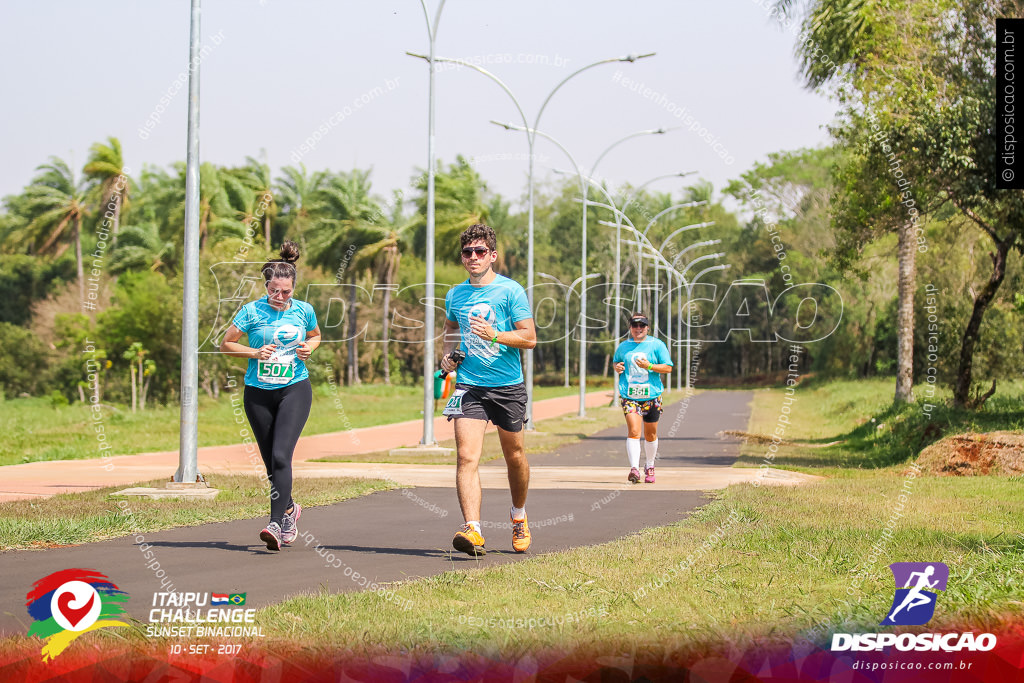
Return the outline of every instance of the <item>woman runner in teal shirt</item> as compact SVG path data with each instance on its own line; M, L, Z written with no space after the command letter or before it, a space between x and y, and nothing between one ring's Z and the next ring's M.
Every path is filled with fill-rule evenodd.
M220 348L228 355L249 359L245 378L244 407L266 468L271 487L271 520L259 535L268 549L276 550L298 538L297 522L301 514L301 506L292 500L292 459L295 446L309 414L313 395L305 362L321 341L315 313L308 303L293 299L296 271L294 263L299 259L298 245L289 241L281 246L281 258L265 263L261 270L266 282L267 296L242 306L229 327ZM248 346L238 343L243 334L247 336Z

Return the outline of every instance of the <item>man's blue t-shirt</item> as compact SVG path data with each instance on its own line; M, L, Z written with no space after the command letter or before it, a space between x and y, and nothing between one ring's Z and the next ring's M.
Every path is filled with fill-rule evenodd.
M264 297L243 306L233 320L234 326L248 336L248 345L257 349L269 343L278 346L268 361L248 360L248 366L244 381L245 385L265 389L278 389L306 379L309 375L305 363L296 356L296 348L317 325L315 312L308 303L294 299L286 311L278 311L269 304L268 297Z
M519 349L482 339L470 331L470 314L478 315L486 319L497 332L514 331L516 323L533 317L525 290L516 282L500 274L491 283L481 286L473 286L468 279L452 288L446 295L446 315L448 320L458 323L462 340L460 347L466 357L457 370L457 380L459 384L484 387L503 387L523 382Z
M626 370L619 375L618 389L620 397L640 401L651 400L660 396L664 390L660 373L638 367L635 362L637 358L642 356L652 364L663 364L674 366L667 346L660 340L649 337L638 343L631 338L619 344L615 352L613 363L624 362Z

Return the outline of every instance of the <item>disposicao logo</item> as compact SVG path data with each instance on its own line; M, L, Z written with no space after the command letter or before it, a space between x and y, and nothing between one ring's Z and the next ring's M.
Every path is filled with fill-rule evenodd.
M924 625L934 616L937 594L930 589L945 591L949 574L948 566L941 562L923 563L902 562L889 565L895 580L896 589L892 605L888 615L880 625Z
M896 587L891 607L880 625L923 625L933 618L937 596L936 590L945 592L949 575L948 566L940 562L902 562L890 564ZM901 651L989 651L996 646L996 636L989 633L978 634L966 633L883 633L832 634L831 651L880 651L890 645Z
M51 660L60 654L79 636L87 632L109 627L130 626L126 622L117 620L125 611L128 594L122 591L103 574L92 569L66 569L49 575L35 582L34 587L27 595L28 614L35 620L28 632L29 636L37 636L45 640L42 652L44 662Z

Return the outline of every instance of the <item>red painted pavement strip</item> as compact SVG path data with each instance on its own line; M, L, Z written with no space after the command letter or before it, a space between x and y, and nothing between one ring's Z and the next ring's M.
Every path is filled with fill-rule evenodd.
M127 485L163 477L171 478L178 467L179 451L168 451L97 459L46 461L0 467L0 501L8 501L43 498L62 493L78 492L113 486ZM328 456L361 454L417 444L422 436L422 419L299 438L293 461L300 462ZM264 473L263 464L255 445L234 445L198 448L199 469L235 470L241 473ZM578 409L579 395L574 395L537 401L534 405L534 420L538 421L573 413ZM434 419L435 440L441 441L454 438L454 425L442 416ZM586 394L586 407L596 407L609 404L612 395L610 389Z

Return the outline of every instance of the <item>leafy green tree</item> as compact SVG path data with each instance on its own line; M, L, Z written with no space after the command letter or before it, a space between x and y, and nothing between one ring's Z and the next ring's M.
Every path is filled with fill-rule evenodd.
M138 398L142 396L142 407L144 410L145 400L145 396L143 390L143 385L145 374L145 365L146 361L145 356L149 353L141 342L133 342L128 349L123 352L122 357L129 362L132 403L132 413L137 412Z
M150 359L154 361L158 372L162 372L166 384L162 387L165 393L173 390L173 381L180 369L181 311L181 293L180 286L167 280L163 275L151 271L133 272L128 271L119 277L112 299L112 306L98 316L98 336L101 344L115 357L121 356L137 342L145 344Z
M75 264L73 259L67 257L51 261L43 261L33 256L21 254L0 255L0 290L7 293L0 300L0 321L20 325L27 325L30 321L33 304L58 290L75 278Z
M1021 251L1024 220L1024 193L995 188L996 144L990 128L995 118L994 19L1019 13L1018 3L998 0L889 0L874 2L812 1L804 26L812 40L800 47L809 86L835 81L845 115L835 135L850 150L849 163L838 170L835 218L841 233L840 246L854 250L881 232L895 230L899 236L900 272L897 400L910 398L907 356L912 355L915 255L928 249L919 217L951 206L964 224L980 229L992 242L991 271L987 281L974 291L972 311L963 333L954 392L955 405L968 406L973 379L973 357L981 332L982 319L1004 281L1009 251ZM818 67L809 67L809 57L825 53L839 67L826 74Z
M51 354L42 342L30 331L6 322L0 322L0 389L7 395L23 393L35 394L42 390Z

